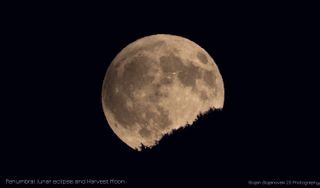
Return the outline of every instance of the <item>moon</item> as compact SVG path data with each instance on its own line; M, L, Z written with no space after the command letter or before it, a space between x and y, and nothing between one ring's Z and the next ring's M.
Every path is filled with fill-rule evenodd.
M211 56L205 50L195 43L188 39L179 36L164 34L158 34L141 38L125 47L114 59L109 66L105 75L102 88L102 102L103 110L109 125L115 134L125 143L133 149L140 150L142 145L149 147L155 146L158 142L165 134L169 134L174 130L192 123L196 120L198 115L206 113L209 109L222 109L224 102L224 86L222 77L218 68Z

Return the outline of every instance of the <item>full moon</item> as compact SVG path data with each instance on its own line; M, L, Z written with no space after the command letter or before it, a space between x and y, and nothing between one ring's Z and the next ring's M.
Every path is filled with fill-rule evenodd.
M174 130L192 123L196 120L198 115L206 113L209 109L222 109L224 102L224 86L222 77L217 66L212 58L205 50L195 43L185 38L179 36L163 34L149 36L139 39L125 47L114 59L108 68L103 82L102 91L102 104L104 113L111 128L116 135L125 143L133 149L141 150L142 145L149 147L155 146L165 134L169 134Z

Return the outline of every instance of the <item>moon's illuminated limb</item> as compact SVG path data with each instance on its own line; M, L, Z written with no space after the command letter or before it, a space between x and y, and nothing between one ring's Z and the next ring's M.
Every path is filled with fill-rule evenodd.
M102 98L103 108L109 124L112 129L120 139L132 148L139 149L140 145L153 146L163 135L194 121L198 114L206 112L211 108L218 109L222 109L224 102L224 88L223 81L217 66L213 60L207 52L195 43L187 39L177 36L160 34L142 38L130 44L119 53L112 62L108 69L104 80L102 92Z

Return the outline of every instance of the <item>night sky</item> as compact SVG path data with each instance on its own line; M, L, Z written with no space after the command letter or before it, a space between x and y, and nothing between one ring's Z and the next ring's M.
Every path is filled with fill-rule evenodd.
M248 180L312 180L319 175L319 147L318 92L319 36L319 8L313 5L302 4L252 3L208 4L197 2L187 3L151 2L147 3L127 2L101 4L89 3L59 4L51 3L18 3L2 6L1 26L4 49L1 54L5 57L1 62L1 129L0 180L3 185L7 179L113 179L125 180L127 186L144 185L183 185L228 187L232 186L241 187L248 186ZM214 59L219 68L225 84L225 105L222 111L212 112L200 117L195 126L176 131L171 137L167 137L154 149L141 152L134 151L120 140L109 127L102 110L101 97L102 82L109 65L118 52L128 44L141 37L159 33L172 34L186 37L203 47Z

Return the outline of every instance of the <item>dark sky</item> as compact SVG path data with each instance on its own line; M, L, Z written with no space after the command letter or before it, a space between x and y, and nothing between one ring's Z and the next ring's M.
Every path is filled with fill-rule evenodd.
M160 2L148 3L126 2L102 4L86 3L61 4L19 3L1 6L3 38L4 49L2 53L4 58L1 62L1 106L3 110L1 120L1 184L8 178L57 178L74 179L79 178L106 179L113 178L126 180L128 185L151 185L160 184L165 186L190 184L199 186L209 184L227 188L231 184L240 187L247 186L248 180L279 179L311 179L319 175L319 155L317 151L319 144L317 97L319 52L319 15L317 6L304 4L251 3L207 4L196 1L190 4L186 2L179 4ZM172 138L168 138L153 150L140 153L134 151L119 140L108 126L102 110L101 101L101 89L104 76L109 64L118 52L129 43L141 37L159 33L179 35L188 38L203 47L216 61L224 80L226 97L224 109L201 118L197 125L175 134Z

